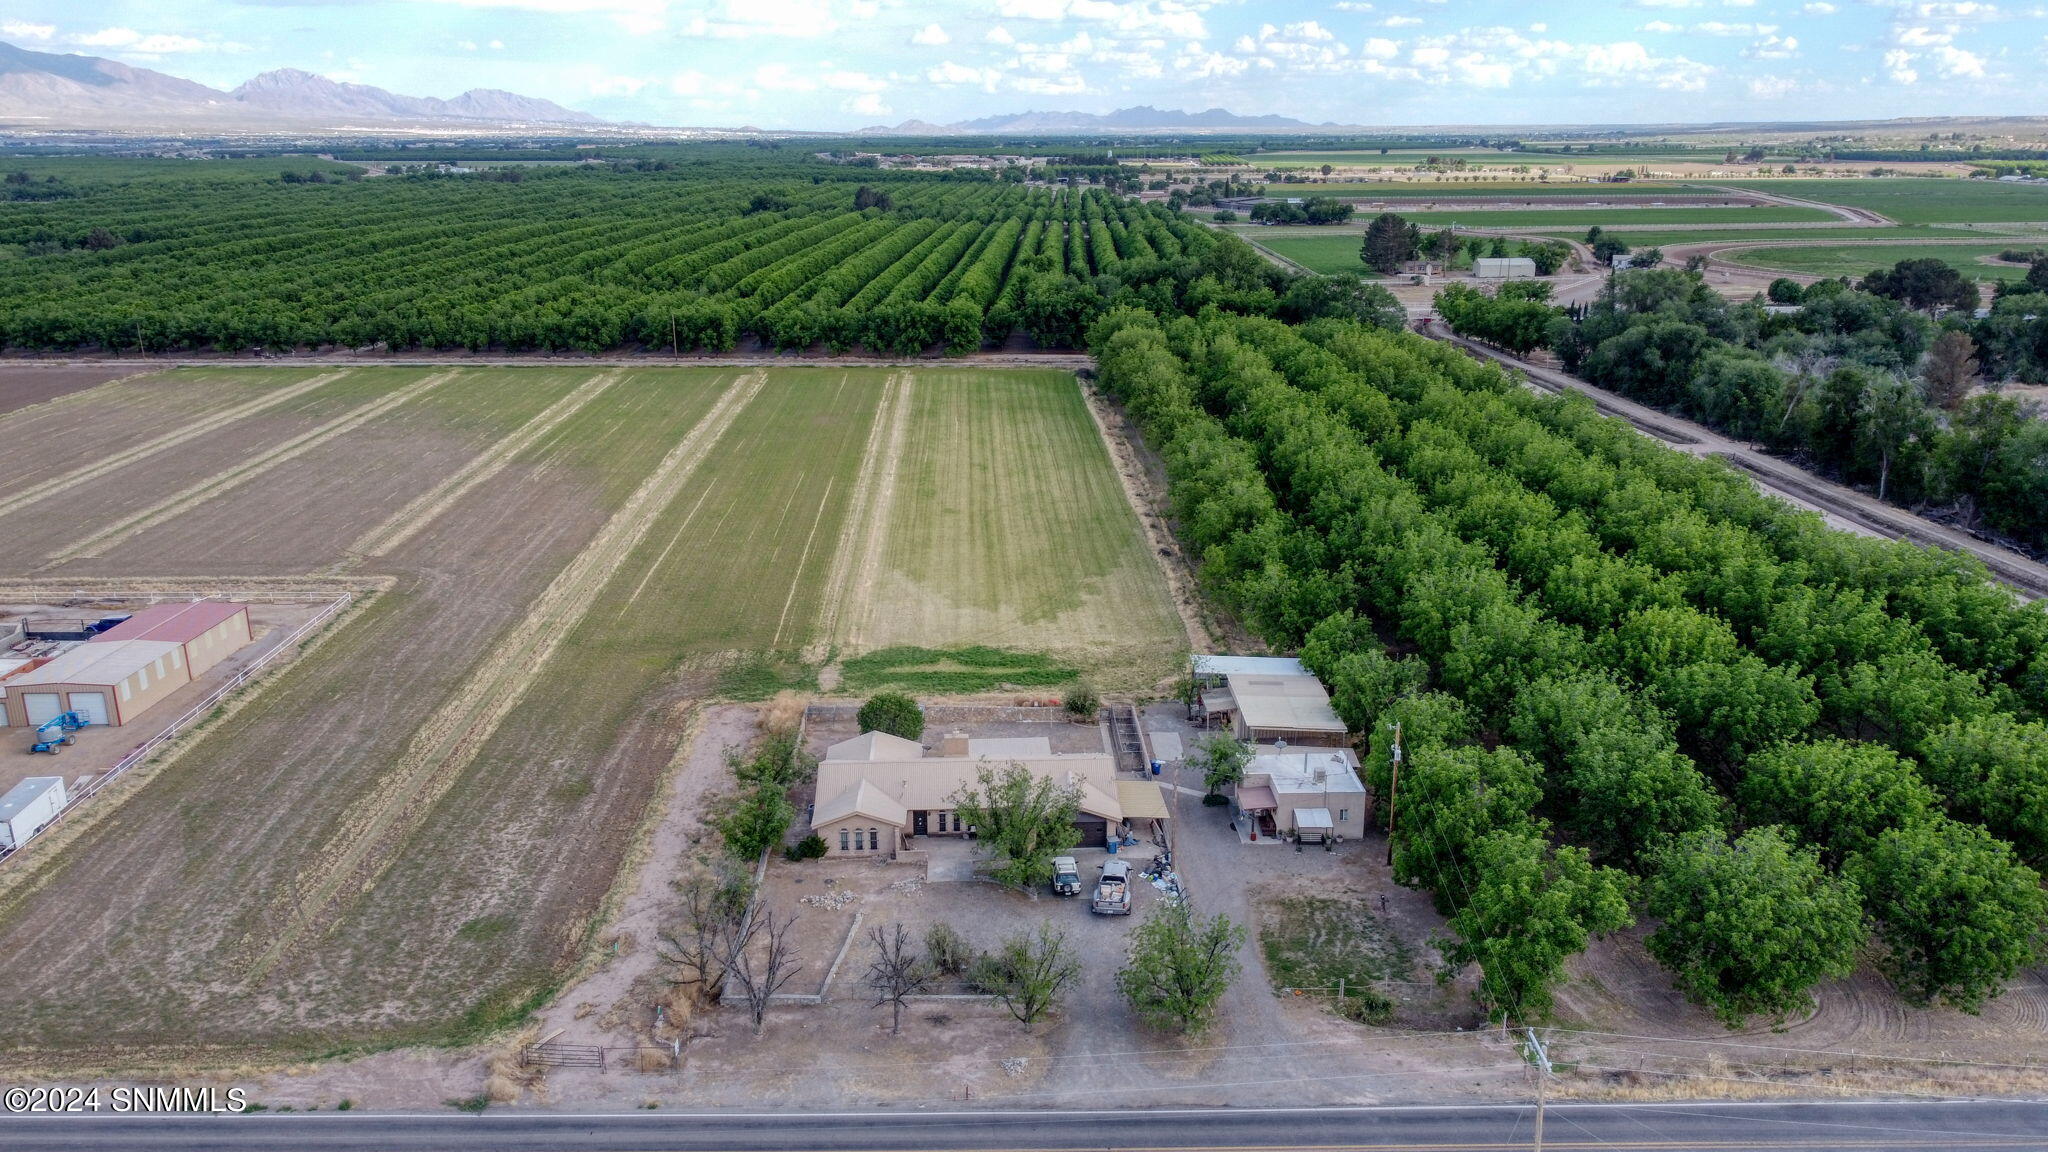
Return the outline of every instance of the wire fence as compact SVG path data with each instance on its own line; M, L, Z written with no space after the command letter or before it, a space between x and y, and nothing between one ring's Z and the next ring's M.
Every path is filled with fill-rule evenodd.
M64 807L30 838L0 858L0 864L19 856L44 832L55 826L86 802L174 740L193 724L206 716L225 699L348 607L354 600L353 594L343 594L327 603L312 616L173 720L155 735L143 741L77 793L69 796ZM196 597L201 600L223 599L225 595Z

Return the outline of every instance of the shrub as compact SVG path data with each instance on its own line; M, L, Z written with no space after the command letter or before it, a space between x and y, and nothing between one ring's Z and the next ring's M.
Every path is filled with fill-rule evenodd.
M924 729L925 718L921 707L911 697L898 693L880 693L866 700L856 718L862 731L879 731L910 740L920 740Z
M822 836L812 833L784 851L786 856L790 861L801 861L821 858L827 854L827 845Z
M961 976L975 963L975 956L968 942L949 923L933 923L927 930L924 939L927 956L934 969L949 976Z
M1063 700L1063 706L1070 715L1077 719L1094 719L1102 703L1098 694L1087 682L1077 682L1066 691Z

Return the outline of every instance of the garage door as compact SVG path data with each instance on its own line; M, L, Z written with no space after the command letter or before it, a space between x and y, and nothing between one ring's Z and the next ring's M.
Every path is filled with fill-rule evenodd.
M89 723L95 725L106 725L110 724L106 695L101 692L74 692L69 693L69 699L72 711L76 712Z
M23 693L23 699L29 726L38 726L56 717L63 711L58 693Z

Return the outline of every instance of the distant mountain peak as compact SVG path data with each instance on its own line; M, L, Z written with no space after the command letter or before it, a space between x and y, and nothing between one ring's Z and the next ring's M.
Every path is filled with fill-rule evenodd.
M598 118L545 100L495 89L473 89L449 100L403 95L290 67L264 71L227 93L192 81L98 57L37 52L0 41L0 121L16 120L43 125L130 127L216 123L248 129L266 123L307 124L333 120L474 121L505 123L597 124Z

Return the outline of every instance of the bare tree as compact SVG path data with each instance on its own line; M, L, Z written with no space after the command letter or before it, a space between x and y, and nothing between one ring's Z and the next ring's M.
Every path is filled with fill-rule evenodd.
M795 975L799 956L790 933L797 918L794 912L779 919L765 902L721 934L718 961L724 969L726 987L736 992L749 1011L755 1036L761 1035L768 1006L777 992Z
M682 898L677 918L657 931L657 956L667 967L665 977L672 986L692 987L701 1002L717 1000L725 969L722 960L725 937L737 928L748 902L748 885L745 879L726 872L706 870L693 873L676 886Z
M900 1034L901 1017L907 998L926 989L932 980L932 966L914 949L909 931L899 922L887 927L871 926L867 936L876 951L865 982L875 995L874 1007L890 1006L892 1010L892 1035Z
M1978 376L1979 364L1975 356L1976 348L1968 334L1948 328L1935 339L1926 356L1922 368L1922 380L1929 401L1944 410L1953 411L1959 406Z
M971 971L972 982L998 998L1022 1024L1029 1026L1054 1008L1066 991L1078 982L1083 968L1069 946L1066 935L1048 922L1041 922L1036 933L1027 931L1004 940L996 951L982 957Z

